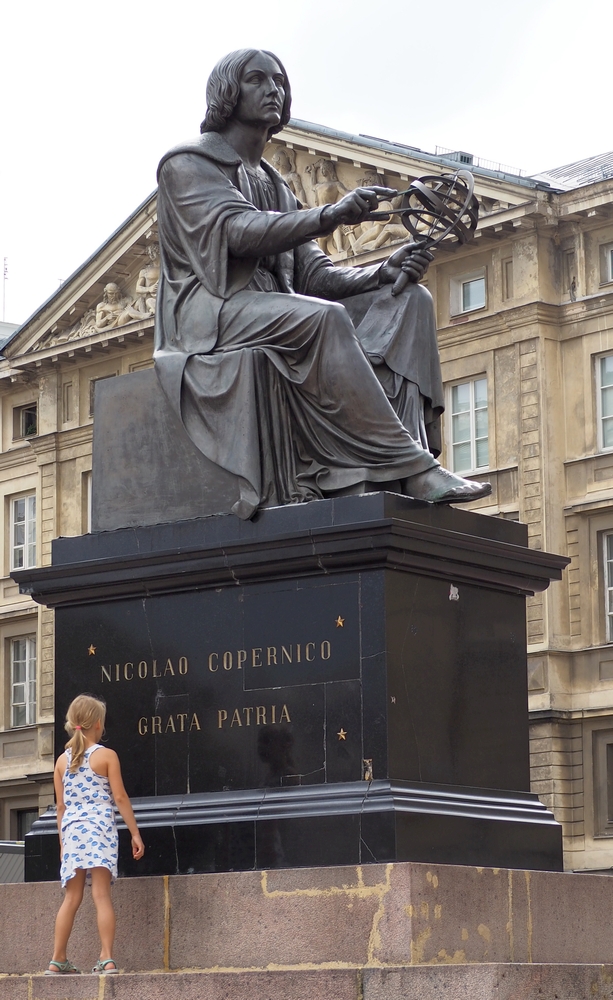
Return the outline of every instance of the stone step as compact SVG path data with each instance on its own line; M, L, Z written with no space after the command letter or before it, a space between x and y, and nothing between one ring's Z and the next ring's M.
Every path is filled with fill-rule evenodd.
M265 972L219 973L190 972L130 974L102 977L92 975L64 977L25 976L0 978L0 1000L606 1000L613 998L613 965L481 964L407 967L355 970L292 970Z
M595 964L613 962L613 878L607 876L400 863L396 864L119 879L113 891L118 923L115 957L124 972L222 971L235 974L297 968L303 970L379 968L436 964L531 963ZM0 885L0 972L22 975L45 969L51 955L54 918L63 895L57 882ZM91 893L88 889L70 941L69 956L84 969L91 968L99 950Z

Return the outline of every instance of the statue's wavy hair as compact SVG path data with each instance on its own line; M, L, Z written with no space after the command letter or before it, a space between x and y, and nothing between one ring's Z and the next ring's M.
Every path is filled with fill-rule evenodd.
M291 107L291 91L288 77L283 65L277 56L267 50L241 49L228 54L219 61L212 71L207 83L206 91L207 107L206 115L200 127L200 133L222 130L233 114L237 104L240 91L240 83L242 72L249 61L261 52L275 60L285 79L285 97L281 113L281 119L279 124L269 129L268 137L282 130L290 119Z

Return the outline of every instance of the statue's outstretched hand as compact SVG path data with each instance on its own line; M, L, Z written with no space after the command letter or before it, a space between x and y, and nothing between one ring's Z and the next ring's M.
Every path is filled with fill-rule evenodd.
M394 252L380 268L379 277L380 283L394 284L393 294L398 294L407 283L417 283L423 278L433 258L433 254L424 248L424 243L411 243L403 246Z
M378 208L378 203L381 198L389 199L397 193L396 189L391 189L380 186L359 187L351 191L334 204L325 206L322 215L322 223L336 229L339 225L357 225L366 219L370 213Z

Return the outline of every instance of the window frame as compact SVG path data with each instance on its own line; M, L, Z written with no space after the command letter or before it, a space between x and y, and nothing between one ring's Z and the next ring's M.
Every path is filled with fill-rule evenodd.
M594 372L596 388L597 437L597 448L599 453L608 453L613 452L613 443L607 446L604 442L603 425L603 419L611 419L613 422L613 415L606 417L603 416L602 393L603 388L610 388L602 385L602 373L601 362L606 358L613 358L613 352L608 351L594 356ZM610 386L613 387L613 381Z
M38 694L37 671L37 641L36 632L27 634L12 636L8 639L9 645L10 679L9 709L10 715L10 728L15 729L28 727L36 724L38 713L37 702ZM25 679L20 681L15 680L15 666L17 662L25 663ZM14 653L15 645L19 642L25 642L25 657L22 661L16 659ZM25 707L25 721L16 722L16 709ZM24 698L21 702L15 699L15 688L24 686Z
M37 508L37 495L34 491L16 496L9 497L10 510L9 525L9 531L10 571L33 568L37 566L38 551ZM16 524L25 524L24 533L24 543L15 545L15 532ZM21 501L25 501L25 517L23 522L15 520L15 507ZM15 559L15 553L18 548L23 549L24 560L22 564L18 565ZM33 543L28 541L28 527L32 523L34 538ZM32 514L28 518L28 503L30 499L34 501ZM28 558L29 545L33 544L34 554L33 561Z
M602 548L603 591L604 601L605 629L605 642L609 644L613 643L613 530L608 531L603 531L601 540ZM609 541L611 544L611 550L609 553Z
M453 276L450 280L450 317L466 316L483 311L488 309L488 291L487 268L484 266L473 271ZM469 308L464 308L463 298L464 294L464 286L474 281L483 279L484 285L484 300L483 304Z
M613 283L613 242L608 242L599 246L600 262L600 285L610 284Z
M34 400L28 403L13 407L13 417L12 440L17 441L29 440L31 438L38 436L39 431L38 424L38 401ZM25 426L25 415L32 412L33 410L35 414L35 430L28 432Z
M454 380L446 385L447 400L445 413L448 417L447 424L447 435L448 467L456 474L463 475L480 475L488 472L491 467L490 461L491 453L489 412L490 408L490 393L487 372ZM470 385L470 431L471 467L459 470L455 470L454 453L454 444L463 444L467 442L454 442L453 425L453 391L459 386ZM488 425L486 438L487 442L487 464L480 466L476 466L477 454L477 440L485 440L476 436L476 426L475 387L475 383L484 381L486 386Z

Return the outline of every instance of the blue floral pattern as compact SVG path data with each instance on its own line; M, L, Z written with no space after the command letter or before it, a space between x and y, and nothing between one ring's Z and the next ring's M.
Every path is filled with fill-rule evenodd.
M65 811L61 826L63 853L60 874L62 888L72 878L78 869L86 869L88 881L91 877L89 870L98 867L105 867L111 872L112 882L117 878L118 838L115 817L115 807L108 778L98 774L91 768L89 757L100 745L96 744L86 750L81 766L74 773L70 773L71 749L66 749L67 765L63 780Z

